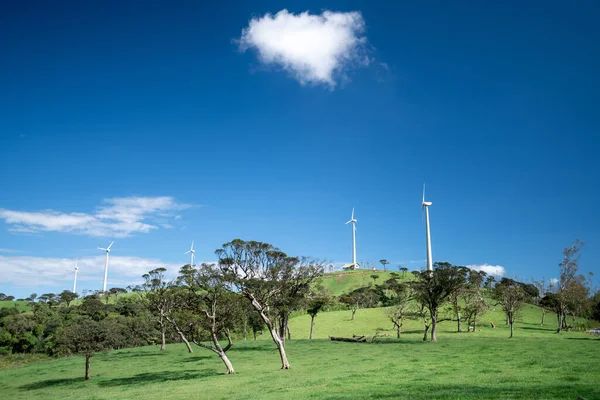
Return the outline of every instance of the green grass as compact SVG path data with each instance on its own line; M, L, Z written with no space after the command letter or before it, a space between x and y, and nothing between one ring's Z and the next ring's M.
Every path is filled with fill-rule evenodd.
M29 309L29 303L26 301L0 301L0 308L12 308L16 307L19 311L28 311Z
M325 288L331 291L333 295L338 296L342 294L351 292L351 291L360 287L368 286L373 284L373 280L370 276L374 274L378 275L379 277L376 281L377 284L381 284L386 280L390 278L391 271L386 272L382 271L359 270L353 271L330 273L325 274L322 283ZM400 281L412 279L412 275L408 271L403 279L402 273L395 272L401 276Z
M585 337L582 333L561 335L550 334L540 337L525 336L512 339L474 335L466 340L456 334L445 337L438 343L422 342L418 334L409 334L399 341L377 344L342 343L323 340L291 340L286 345L292 367L288 372L279 370L279 358L273 344L266 340L237 342L228 353L238 373L228 376L223 374L224 368L219 359L206 350L196 349L194 354L188 354L182 345L169 345L167 351L162 353L155 347L122 350L94 356L92 360L92 381L82 380L84 360L80 357L41 362L0 371L0 392L5 399L129 399L134 398L155 399L174 398L229 399L355 399L360 398L405 399L576 399L578 395L591 399L600 397L600 388L597 384L600 368L595 359L600 340Z

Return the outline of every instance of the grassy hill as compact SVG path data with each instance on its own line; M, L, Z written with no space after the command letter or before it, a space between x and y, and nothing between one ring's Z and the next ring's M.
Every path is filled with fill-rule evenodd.
M376 284L380 284L391 277L392 271L385 272L381 270L374 271L370 270L358 270L356 271L349 271L330 273L326 273L322 281L323 286L331 291L333 295L338 296L344 293L348 293L357 288L372 285L374 282L370 275L376 274L380 277L376 280ZM408 273L404 276L400 273L401 281L407 281L412 279L412 274Z
M197 348L189 355L183 345L168 345L166 352L160 352L157 346L121 350L95 355L91 363L92 381L83 381L84 358L78 357L50 360L0 370L0 397L10 399L128 399L137 397L146 399L183 398L216 399L353 399L357 398L398 399L535 399L600 398L600 388L597 384L600 368L596 358L600 339L578 332L554 333L555 315L547 314L545 326L540 326L541 312L539 308L527 304L516 324L515 338L509 339L502 310L494 309L483 315L478 332L456 334L456 321L446 321L439 324L438 343L422 342L422 325L420 321L406 321L401 339L395 339L395 331L383 308L359 309L353 322L350 311L325 312L317 315L313 341L307 340L310 322L308 314L290 319L292 338L285 346L293 369L280 371L279 356L269 336L265 334L257 341L236 341L228 354L237 373L228 377L220 360L212 352ZM370 271L328 275L325 279L334 293L339 294L368 283ZM373 335L377 332L390 335L373 343L349 343L328 341L327 336ZM496 322L497 329L490 328L489 320Z
M29 303L26 301L0 301L0 308L12 308L16 307L20 311L25 311L29 310Z
M156 346L115 351L92 357L92 381L83 381L84 358L76 357L42 362L0 371L0 392L5 399L129 399L133 398L156 399L286 399L483 399L576 399L578 395L589 399L600 398L600 388L597 384L600 368L595 358L600 340L586 337L582 334L570 333L560 336L549 334L540 337L525 335L512 339L467 334L444 337L437 343L423 342L414 334L394 343L368 344L333 342L326 340L289 340L286 345L292 368L286 371L279 370L279 357L271 341L238 341L228 353L237 373L233 375L223 375L224 369L218 357L209 351L197 348L193 354L188 354L183 345L168 345L167 351L161 353Z

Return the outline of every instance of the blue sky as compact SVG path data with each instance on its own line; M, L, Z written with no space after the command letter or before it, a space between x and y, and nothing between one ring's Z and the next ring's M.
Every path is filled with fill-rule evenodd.
M426 181L431 218L433 259L457 264L502 266L508 276L555 278L564 247L577 237L586 242L581 261L582 271L597 271L600 213L594 203L599 194L600 56L599 5L586 0L573 7L563 2L516 2L474 7L466 2L399 3L358 1L294 2L262 1L204 5L198 2L112 2L10 3L0 17L0 205L0 291L18 296L71 288L73 259L80 257L81 288L101 289L103 268L101 248L114 241L108 287L134 283L144 271L164 264L173 272L188 259L183 254L194 239L199 260L214 260L214 249L235 238L268 241L291 255L309 255L340 263L351 261L350 210L356 207L358 260L387 259L415 270L425 264L425 232L420 209L422 183Z

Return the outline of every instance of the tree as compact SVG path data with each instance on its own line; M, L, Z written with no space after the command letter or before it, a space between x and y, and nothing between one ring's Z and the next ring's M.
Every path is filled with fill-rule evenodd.
M91 379L90 364L91 359L94 353L104 351L110 349L117 340L118 331L105 320L99 322L89 318L83 317L76 321L66 326L60 335L58 343L66 353L83 355L85 358L85 380Z
M381 259L383 260L379 260L379 261L382 265L384 269L384 271L387 271L387 267L386 267L389 262L385 259Z
M494 290L493 295L498 302L505 313L510 327L510 338L512 338L514 333L514 322L517 315L526 299L526 294L520 285L516 284L497 284Z
M290 365L284 347L284 340L276 328L274 321L273 309L276 304L285 304L286 299L293 295L297 299L309 295L311 283L323 275L323 264L309 258L303 258L291 257L270 244L254 241L244 241L240 239L234 239L215 252L219 259L219 268L230 289L240 293L248 300L259 314L268 328L272 338L278 349L282 364L282 369L289 369ZM284 313L290 313L289 309Z
M340 301L345 304L351 310L352 314L351 320L354 320L357 309L361 307L368 308L376 306L378 302L378 297L376 293L371 288L365 287L360 288L356 289L348 294L340 297Z
M32 293L29 297L25 298L25 300L30 302L34 302L37 297L37 294L36 293Z
M161 333L161 345L160 350L162 351L166 350L166 335L167 321L165 317L167 313L171 312L172 302L167 298L166 294L169 284L165 279L164 274L167 270L161 267L152 270L142 276L145 281L142 287L144 293L141 297L141 299L146 301L147 306L152 313L157 324L159 325Z
M401 267L400 265L399 269L403 274L403 279L406 275L406 272L408 272L408 268L404 267Z
M464 317L467 322L468 332L475 332L476 328L478 315L482 314L488 308L488 304L485 299L485 297L480 288L474 284L470 284L462 293L463 305L463 313Z
M397 338L400 338L404 319L406 319L408 315L411 299L410 287L406 285L402 285L403 290L399 291L397 295L393 300L394 304L392 307L386 309L386 315L394 325L397 331Z
M459 269L446 262L435 262L433 271L423 271L415 274L418 279L412 283L412 287L415 299L429 311L429 316L431 319L431 341L437 342L437 325L439 317L439 309L448 299L449 295L455 291L463 282L461 277L462 273Z
M311 298L308 303L307 313L311 316L311 322L309 338L311 341L313 332L315 318L323 309L331 304L332 300L331 296L323 291L322 292Z
M457 320L457 332L462 333L461 316L461 308L459 305L459 299L464 293L467 288L467 278L470 274L471 270L465 267L456 267L458 272L457 277L457 281L455 286L449 295L449 299L452 305L453 312L456 316Z
M67 307L69 307L71 302L76 299L77 299L78 295L68 290L63 290L58 296L60 300L60 302L65 303L66 303Z
M370 276L373 280L374 281L374 285L376 284L376 280L380 277L379 276L378 274L371 274Z
M558 282L558 287L556 301L556 309L558 321L557 334L566 326L566 316L568 312L573 312L581 306L581 303L587 299L588 291L585 276L578 274L579 268L580 251L585 242L576 239L573 244L563 250L563 260L559 265L559 270L560 276Z
M194 340L196 345L214 352L220 357L226 367L226 374L231 374L235 372L233 367L226 353L233 344L230 331L232 321L237 318L236 309L229 306L237 304L234 297L238 295L228 291L227 282L223 279L223 275L215 268L214 264L203 263L199 268L182 268L179 282L185 282L188 288L187 307L196 310L204 317L201 322L203 327L209 332L212 345L207 345ZM218 337L221 333L226 336L229 343L224 349L221 345ZM166 316L178 332L180 331L176 322L171 315Z

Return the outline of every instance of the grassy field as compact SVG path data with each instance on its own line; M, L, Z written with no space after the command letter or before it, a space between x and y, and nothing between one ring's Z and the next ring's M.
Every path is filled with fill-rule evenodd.
M115 351L94 356L92 360L92 381L83 381L84 359L80 357L41 360L41 356L6 357L0 364L0 399L128 399L138 397L146 399L183 398L215 399L379 399L576 399L581 396L587 399L600 399L600 365L597 361L600 339L578 332L554 333L556 318L554 314L547 314L545 326L540 326L541 312L538 307L527 305L516 322L515 338L510 339L502 311L494 308L482 316L477 332L458 334L455 321L445 321L439 324L438 343L422 342L422 322L410 320L405 322L401 339L395 339L396 333L383 308L359 309L352 321L350 311L325 312L317 315L313 341L307 340L310 324L309 315L301 315L289 320L292 339L285 344L293 369L281 372L279 356L267 333L255 341L237 341L228 353L237 373L224 376L224 366L212 352L195 347L195 354L188 354L182 345L167 345L167 352L160 352L157 346ZM337 295L372 282L369 271L327 275L325 282ZM327 336L376 335L384 335L371 343L329 342ZM382 282L387 273L377 272ZM496 323L497 328L491 328L489 321Z
M25 311L29 310L29 303L25 301L0 301L0 308L12 308L16 307L19 311Z
M170 398L229 399L350 399L359 398L396 399L576 399L578 395L589 399L600 398L600 388L597 384L600 370L596 357L600 340L586 337L579 332L562 335L526 336L510 339L477 335L449 335L437 343L421 342L419 334L408 334L402 340L371 344L332 342L325 340L292 340L286 345L292 367L289 371L279 370L279 358L273 344L266 340L237 342L228 353L238 373L228 376L223 374L224 368L219 359L206 350L196 349L194 354L188 354L182 345L171 345L162 353L155 347L121 350L95 356L92 360L92 381L82 380L84 365L83 358L79 357L42 362L0 371L0 395L6 399L128 399L133 398L156 399Z
M412 275L408 271L403 278L402 273L398 273L398 271L389 271L387 272L381 271L358 270L355 271L328 273L323 277L322 283L324 287L330 290L333 295L338 296L344 293L348 293L355 289L373 284L373 280L370 276L374 274L378 275L379 277L376 281L377 284L381 284L390 277L391 272L395 272L399 274L401 278L400 280L406 279L407 280L412 279Z

